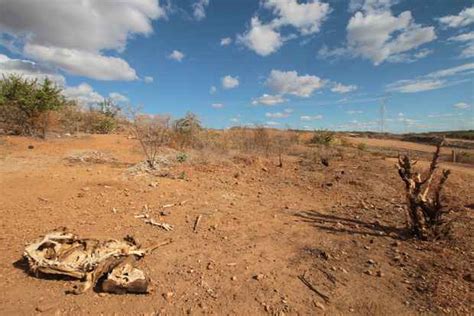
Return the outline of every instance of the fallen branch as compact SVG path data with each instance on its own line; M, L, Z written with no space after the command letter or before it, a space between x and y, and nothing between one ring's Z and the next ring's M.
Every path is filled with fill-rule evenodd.
M319 290L306 279L304 275L301 275L297 277L302 281L302 283L306 286L312 291L322 298L326 303L329 302L329 296L323 293Z

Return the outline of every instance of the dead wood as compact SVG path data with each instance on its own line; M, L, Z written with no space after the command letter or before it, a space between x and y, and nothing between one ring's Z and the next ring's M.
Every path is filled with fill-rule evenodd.
M302 281L302 283L306 286L312 291L322 298L325 302L329 302L329 296L323 293L319 290L313 285L305 278L305 275L301 275L297 277Z
M437 185L433 185L433 181L438 166L438 162L440 154L440 150L445 140L441 139L437 145L429 168L424 176L419 173L414 171L413 167L418 162L412 160L406 155L402 157L399 156L397 166L399 175L404 182L408 207L408 213L412 232L417 238L426 239L433 234L436 227L442 223L443 207L441 203L441 192L450 173L450 170L443 170Z

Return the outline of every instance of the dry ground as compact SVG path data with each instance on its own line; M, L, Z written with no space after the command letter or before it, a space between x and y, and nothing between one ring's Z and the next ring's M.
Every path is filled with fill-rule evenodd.
M2 315L43 313L48 314L222 314L255 315L261 314L396 315L427 313L469 314L473 312L473 252L472 211L474 207L473 168L468 166L457 166L449 180L445 194L447 206L454 211L450 218L455 218L443 239L433 242L423 242L406 239L403 187L391 160L354 149L340 149L340 155L331 159L329 168L310 160L307 155L286 157L283 168L278 168L274 159L241 155L222 157L193 152L187 162L174 164L163 177L131 174L129 167L141 160L136 141L118 135L55 139L43 141L17 137L0 137L0 214L1 218L0 311ZM83 237L116 238L132 235L145 246L172 238L173 243L144 258L141 264L154 280L154 291L148 295L114 295L91 292L78 296L64 294L74 285L72 281L34 278L26 273L20 260L25 243L51 230L64 226ZM148 225L133 216L140 213L145 204L149 207L153 216L175 226L170 233ZM100 151L105 161L85 162L66 159L92 151ZM300 281L301 274L330 300L325 301ZM165 204L187 202L166 209L164 215L159 215ZM193 232L194 219L201 214L202 218L197 231Z

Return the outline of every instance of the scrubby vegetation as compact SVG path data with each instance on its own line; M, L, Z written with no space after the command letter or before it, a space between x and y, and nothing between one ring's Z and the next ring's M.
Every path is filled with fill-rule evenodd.
M62 90L51 81L46 79L42 82L26 79L16 75L11 75L0 80L0 124L3 129L15 134L28 135L39 135L44 137L48 128L50 120L49 116L51 112L58 111L69 104L61 94Z

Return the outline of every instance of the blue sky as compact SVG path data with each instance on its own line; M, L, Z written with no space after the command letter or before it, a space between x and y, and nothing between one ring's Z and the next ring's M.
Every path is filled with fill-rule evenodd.
M186 1L124 0L119 2L92 0L84 1L62 0L0 0L0 73L7 74L14 72L35 78L50 77L65 87L65 96L79 99L85 107L105 97L111 97L121 104L141 105L147 113L166 113L178 118L188 111L196 112L206 126L216 128L257 124L280 128L355 130L380 130L380 104L385 104L385 130L395 132L474 128L473 106L474 100L474 8L470 1L424 0L206 0Z

